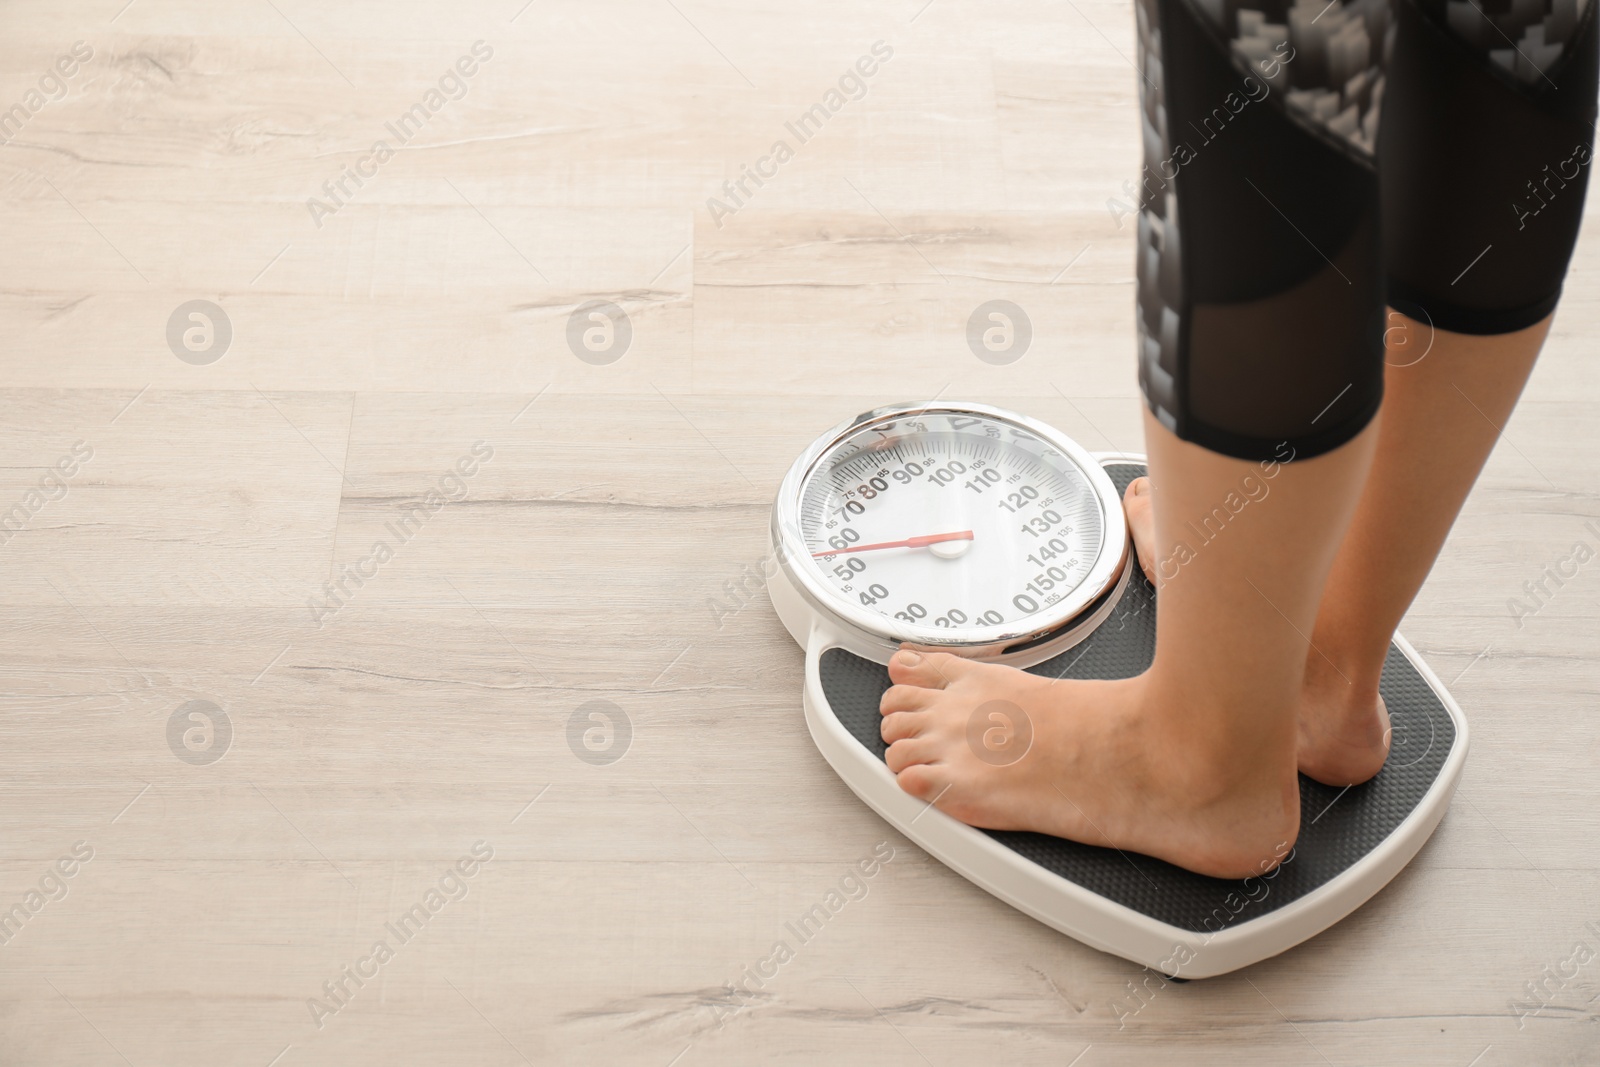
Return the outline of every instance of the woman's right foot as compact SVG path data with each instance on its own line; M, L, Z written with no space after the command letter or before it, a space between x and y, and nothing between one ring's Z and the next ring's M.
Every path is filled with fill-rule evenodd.
M1380 694L1355 685L1349 678L1341 675L1315 648L1309 654L1298 719L1299 738L1298 759L1300 773L1323 784L1339 786L1357 785L1372 778L1383 768L1390 746L1391 734L1390 719Z
M1322 784L1346 786L1368 781L1382 769L1390 747L1390 720L1380 695L1358 688L1315 648L1309 653L1298 719L1299 735L1298 762L1300 772ZM1141 570L1157 588L1173 578L1158 578L1152 496L1148 477L1132 481L1124 495L1124 506Z

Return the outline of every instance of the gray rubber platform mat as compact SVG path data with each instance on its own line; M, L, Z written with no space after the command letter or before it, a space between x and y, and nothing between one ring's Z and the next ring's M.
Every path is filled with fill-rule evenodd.
M1437 777L1456 739L1453 721L1434 691L1397 647L1391 646L1380 685L1393 728L1390 758L1383 770L1368 783L1340 790L1300 777L1302 825L1295 849L1274 873L1261 880L1233 881L1204 877L1144 855L1084 845L1038 833L986 831L991 837L1044 868L1099 895L1176 927L1206 933L1255 919L1296 900L1329 881L1376 847L1413 811ZM1112 679L1136 675L1151 663L1155 634L1155 590L1141 574L1135 574L1113 614L1084 642L1029 670L1048 677ZM829 705L847 732L881 760L886 748L879 735L881 695L891 684L885 667L834 648L820 659L821 681ZM1120 464L1106 468L1120 491L1145 471L1141 465Z

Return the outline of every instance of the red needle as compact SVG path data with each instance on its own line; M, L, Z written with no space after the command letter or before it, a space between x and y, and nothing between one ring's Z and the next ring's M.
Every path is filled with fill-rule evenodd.
M960 540L974 540L973 530L966 530L957 532L913 537L905 540L852 546L844 549L830 549L826 551L813 553L814 558L863 551L896 548L918 548L937 543Z

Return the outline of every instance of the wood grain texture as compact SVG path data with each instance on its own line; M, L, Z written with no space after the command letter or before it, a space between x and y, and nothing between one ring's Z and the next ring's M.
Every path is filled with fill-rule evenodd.
M79 841L94 853L0 950L0 1065L693 1064L1600 1064L1600 962L1587 963L1520 1026L1511 1003L1582 941L1600 949L1600 845L1594 833L1600 658L1600 563L1590 563L1520 626L1506 606L1598 516L1600 253L1592 210L1547 352L1405 630L1469 712L1475 749L1452 812L1416 861L1363 909L1311 943L1234 976L1132 992L1145 975L1024 918L929 859L854 799L811 746L799 711L800 655L748 575L761 569L771 495L789 461L816 433L859 409L936 392L1024 409L1096 448L1140 448L1133 352L1132 223L1106 207L1138 165L1132 11L1125 2L817 4L699 0L222 3L23 0L0 12L0 108L19 100L76 40L95 55L0 151L0 512L23 500L79 441L94 453L1 549L0 909L22 901ZM480 39L495 51L455 99L319 227L306 206ZM706 207L880 39L895 55L735 213L718 219ZM880 841L895 858L755 996L737 1001L726 989ZM967 350L966 319L991 298L1024 306L1035 338L1018 363L990 367ZM195 367L167 349L168 315L193 298L223 306L235 336L221 361ZM568 349L568 317L595 298L626 309L634 340L618 362L594 366ZM215 764L183 763L169 746L168 719L195 699L225 710L233 739ZM628 719L632 739L620 762L591 766L568 747L573 715L595 700ZM481 840L495 855L404 945L385 932ZM395 954L319 1027L307 1005L382 938ZM477 446L493 453L403 541L391 530ZM332 612L324 588L382 542L393 552Z

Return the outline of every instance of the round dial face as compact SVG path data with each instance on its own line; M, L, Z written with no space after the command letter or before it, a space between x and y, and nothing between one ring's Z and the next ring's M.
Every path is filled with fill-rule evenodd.
M932 627L955 639L956 631L998 627L1015 632L1053 616L1095 570L1106 536L1107 520L1099 494L1077 461L1025 427L979 413L915 412L893 421L869 425L842 440L818 460L800 488L799 531L825 588L845 601L892 621L890 629Z

